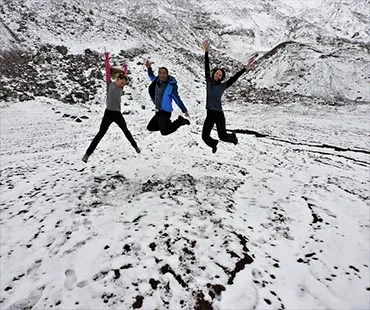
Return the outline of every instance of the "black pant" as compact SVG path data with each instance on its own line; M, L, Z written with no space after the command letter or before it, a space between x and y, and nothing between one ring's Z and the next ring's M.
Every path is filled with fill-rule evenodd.
M182 120L178 119L173 122L172 123L170 119L171 117L171 112L162 111L158 111L150 121L148 125L147 124L147 129L150 131L160 131L162 135L168 135L174 132L182 125Z
M234 134L229 134L226 132L225 117L223 111L221 111L207 110L207 114L203 127L202 134L202 138L205 143L212 148L216 146L218 141L210 137L210 133L215 123L216 125L219 139L222 141L229 142L234 142Z
M137 145L135 141L127 127L126 123L121 113L122 112L117 111L105 110L105 111L100 127L99 131L92 141L89 147L86 152L90 156L94 151L100 141L103 137L107 131L112 122L115 122L122 130L126 137L129 141L133 147L136 147Z

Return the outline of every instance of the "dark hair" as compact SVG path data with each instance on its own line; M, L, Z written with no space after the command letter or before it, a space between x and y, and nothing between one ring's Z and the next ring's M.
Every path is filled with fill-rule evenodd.
M168 69L165 67L160 67L158 70L159 73L159 70L164 69L165 70L167 75L169 74Z
M222 77L220 81L221 81L225 78L226 74L225 70L223 68L219 68L217 67L213 69L212 72L211 77L214 81L214 76L217 71L220 70L222 73Z
M128 81L128 79L126 75L122 72L123 73L120 73L117 77L117 79Z

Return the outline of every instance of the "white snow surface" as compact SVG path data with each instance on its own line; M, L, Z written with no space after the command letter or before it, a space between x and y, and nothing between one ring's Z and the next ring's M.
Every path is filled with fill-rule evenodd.
M127 61L133 79L122 100L122 109L128 127L143 151L137 155L118 127L113 123L86 165L80 160L99 127L104 110L104 89L99 90L96 100L102 105L70 105L45 97L23 102L0 102L0 309L7 309L264 309L369 309L370 300L369 267L370 256L369 211L370 204L369 75L367 1L256 1L112 1L9 1L4 2L2 20L15 34L22 16L30 14L32 19L18 38L30 47L38 42L66 45L72 53L79 53L87 47L101 52L106 46L114 55L124 48L142 48L145 54ZM293 43L278 52L232 86L233 90L254 87L307 95L307 99L292 96L288 102L262 103L256 99L238 96L229 89L223 100L227 126L238 133L239 145L219 143L217 153L213 154L200 138L205 115L205 87L200 43L207 36L211 41L211 65L227 60L230 72L236 71L251 53L269 50L278 43L290 40L303 44ZM178 81L180 94L189 111L191 124L168 136L148 132L145 127L154 113L147 91L148 79L142 63L147 56L156 66L167 66ZM90 15L93 25L83 22ZM180 115L176 106L172 119ZM247 131L255 131L263 135L257 137ZM334 104L322 105L322 98ZM343 105L343 98L352 102Z
M46 98L29 102L4 105L1 110L1 302L3 309L27 308L34 309L131 309L139 296L143 296L142 309L195 309L200 291L215 309L367 309L369 304L369 155L353 151L336 151L328 147L320 148L320 144L335 145L356 150L369 149L367 107L304 107L293 104L278 106L254 105L233 105L225 111L230 128L248 128L271 134L267 139L239 134L239 146L222 144L214 155L201 140L202 113L195 114L190 125L167 137L145 131L145 127L153 112L149 110L125 116L129 127L143 151L137 156L116 125L112 125L86 166L80 159L98 128L104 108L87 110L78 106L68 106ZM68 117L62 117L67 112L80 117L87 114L89 118L79 123ZM212 299L212 285L221 285L226 289ZM149 280L158 281L158 286L153 289Z

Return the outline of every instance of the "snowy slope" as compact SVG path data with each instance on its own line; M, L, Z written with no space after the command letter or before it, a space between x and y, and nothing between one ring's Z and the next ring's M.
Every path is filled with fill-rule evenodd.
M369 277L369 199L370 177L369 102L368 1L179 1L117 1L33 1L4 1L1 5L1 17L23 46L33 51L21 76L0 77L9 94L21 92L23 101L8 99L0 102L0 246L0 309L7 309L271 309L369 309L370 296ZM224 66L229 76L241 67L251 53L268 51L278 43L290 41L260 62L253 72L245 75L225 94L223 100L228 129L238 132L239 146L220 143L216 154L212 154L200 137L205 114L205 90L202 52L198 45L207 37L211 40L211 64ZM191 113L191 124L166 137L145 131L153 112L147 91L148 81L143 62L147 57L153 61L155 70L162 64L178 79L180 95ZM103 48L110 50L114 64L128 63L132 80L123 98L122 109L129 128L143 151L136 154L116 125L112 126L86 165L80 159L98 129L104 109ZM63 45L69 49L65 56L59 48ZM72 98L74 104L63 103L65 97ZM60 47L39 47L46 42ZM176 107L173 118L180 112Z
M2 39L0 50L2 51L6 50L10 50L18 46L19 47L18 43L19 43L16 37L8 27L7 28L5 24L3 24L0 19L0 36Z

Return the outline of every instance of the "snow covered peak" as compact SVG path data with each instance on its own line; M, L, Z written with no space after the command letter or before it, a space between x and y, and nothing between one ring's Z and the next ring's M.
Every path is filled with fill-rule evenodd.
M278 54L267 63L262 63L259 72L254 78L257 87L263 87L310 96L316 96L332 100L339 97L344 100L357 101L370 101L370 94L367 90L369 81L366 72L369 72L369 26L370 14L367 0L326 1L322 0L309 1L303 0L247 1L216 0L211 2L203 0L182 1L178 0L142 0L130 1L126 0L90 1L85 0L53 1L24 1L5 1L1 8L3 25L0 29L4 34L1 39L3 48L15 41L22 42L22 46L34 47L43 44L66 45L70 53L81 53L87 48L101 52L108 48L113 54L121 50L140 49L142 53L135 61L150 57L167 59L175 54L179 63L183 64L183 70L201 71L202 65L198 57L202 52L200 45L203 39L207 38L211 41L213 57L220 63L233 61L235 65L245 63L253 52L267 52L278 44L287 41L294 41L310 48L297 49L287 44L284 54ZM309 79L299 77L303 74L301 68L309 75ZM315 81L319 81L320 86L316 88ZM314 56L313 50L321 51Z

